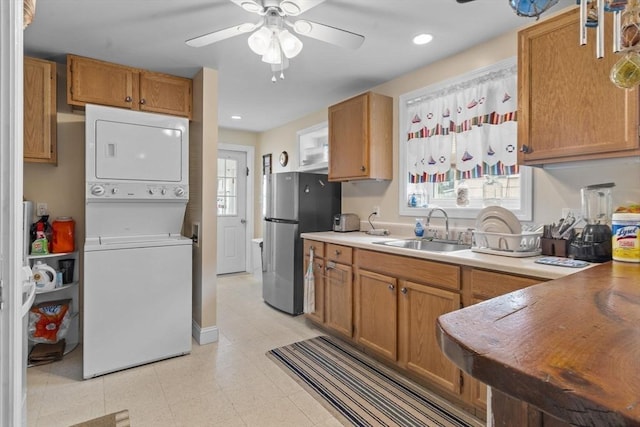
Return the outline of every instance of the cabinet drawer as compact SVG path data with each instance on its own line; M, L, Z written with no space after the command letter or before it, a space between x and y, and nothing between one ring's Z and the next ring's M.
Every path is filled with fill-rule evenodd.
M546 281L547 279L525 277L495 272L476 269L469 269L468 273L472 294L476 298L485 299L489 299L533 285Z
M349 265L352 264L353 256L352 257L353 249L350 247L340 245L330 244L326 244L326 250L325 255L326 259L340 263Z
M356 254L356 263L357 267L386 274L397 278L410 280L419 283L434 285L449 289L458 290L461 288L461 280L460 267L453 265L408 257L388 254L373 251L363 250L358 250Z
M324 251L325 243L312 240L309 240L305 239L304 242L304 254L308 256L309 255L309 251L313 246L314 252L314 256L320 258L324 258Z

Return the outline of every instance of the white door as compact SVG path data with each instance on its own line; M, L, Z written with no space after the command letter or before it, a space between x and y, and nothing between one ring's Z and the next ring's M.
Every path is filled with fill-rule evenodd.
M246 271L247 234L247 211L246 202L247 180L247 157L246 152L225 150L218 150L218 157L217 216L218 214L217 229L217 274L225 274Z
M23 148L23 91L22 78L23 72L22 9L23 5L21 0L13 0L2 3L0 10L0 91L2 95L0 99L0 278L1 282L0 309L0 427L26 425L26 387L25 354L23 354L24 334L22 330L22 280L21 276L22 254L22 220Z

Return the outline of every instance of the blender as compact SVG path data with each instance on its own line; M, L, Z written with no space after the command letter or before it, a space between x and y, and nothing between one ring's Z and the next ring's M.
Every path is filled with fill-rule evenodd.
M612 232L610 226L612 215L612 188L616 185L613 183L604 183L581 188L582 214L586 224L581 233L571 242L569 250L569 255L575 259L591 262L604 262L612 259L612 244L611 240Z

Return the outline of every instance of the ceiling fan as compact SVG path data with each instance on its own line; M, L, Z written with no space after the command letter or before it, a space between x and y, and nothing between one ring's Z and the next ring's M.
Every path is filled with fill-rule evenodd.
M288 59L295 57L302 49L303 44L297 37L289 32L287 28L292 29L295 33L345 48L356 49L364 43L364 36L345 30L303 19L292 21L290 17L295 17L312 8L324 2L326 0L230 0L247 11L260 15L261 19L254 23L248 22L205 34L185 41L187 45L194 47L202 47L238 35L252 32L248 39L249 47L257 54L262 56L262 61L270 64L273 72L280 71L280 77L284 78L283 70L288 67ZM276 81L274 73L272 81Z
M539 18L540 15L558 2L558 0L508 0L509 4L518 16L522 16ZM459 3L467 3L475 0L455 0Z

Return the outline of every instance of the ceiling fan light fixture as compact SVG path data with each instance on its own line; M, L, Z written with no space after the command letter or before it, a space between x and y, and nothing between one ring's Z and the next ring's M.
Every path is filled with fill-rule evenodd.
M274 34L270 42L266 51L262 57L262 61L271 64L282 64L282 51L278 37Z
M290 59L298 55L301 51L303 47L303 43L296 37L287 30L281 30L278 36L280 46L285 56Z
M260 28L260 29L249 36L248 40L248 44L251 50L258 55L264 55L267 51L271 43L272 33L270 30L265 27Z

